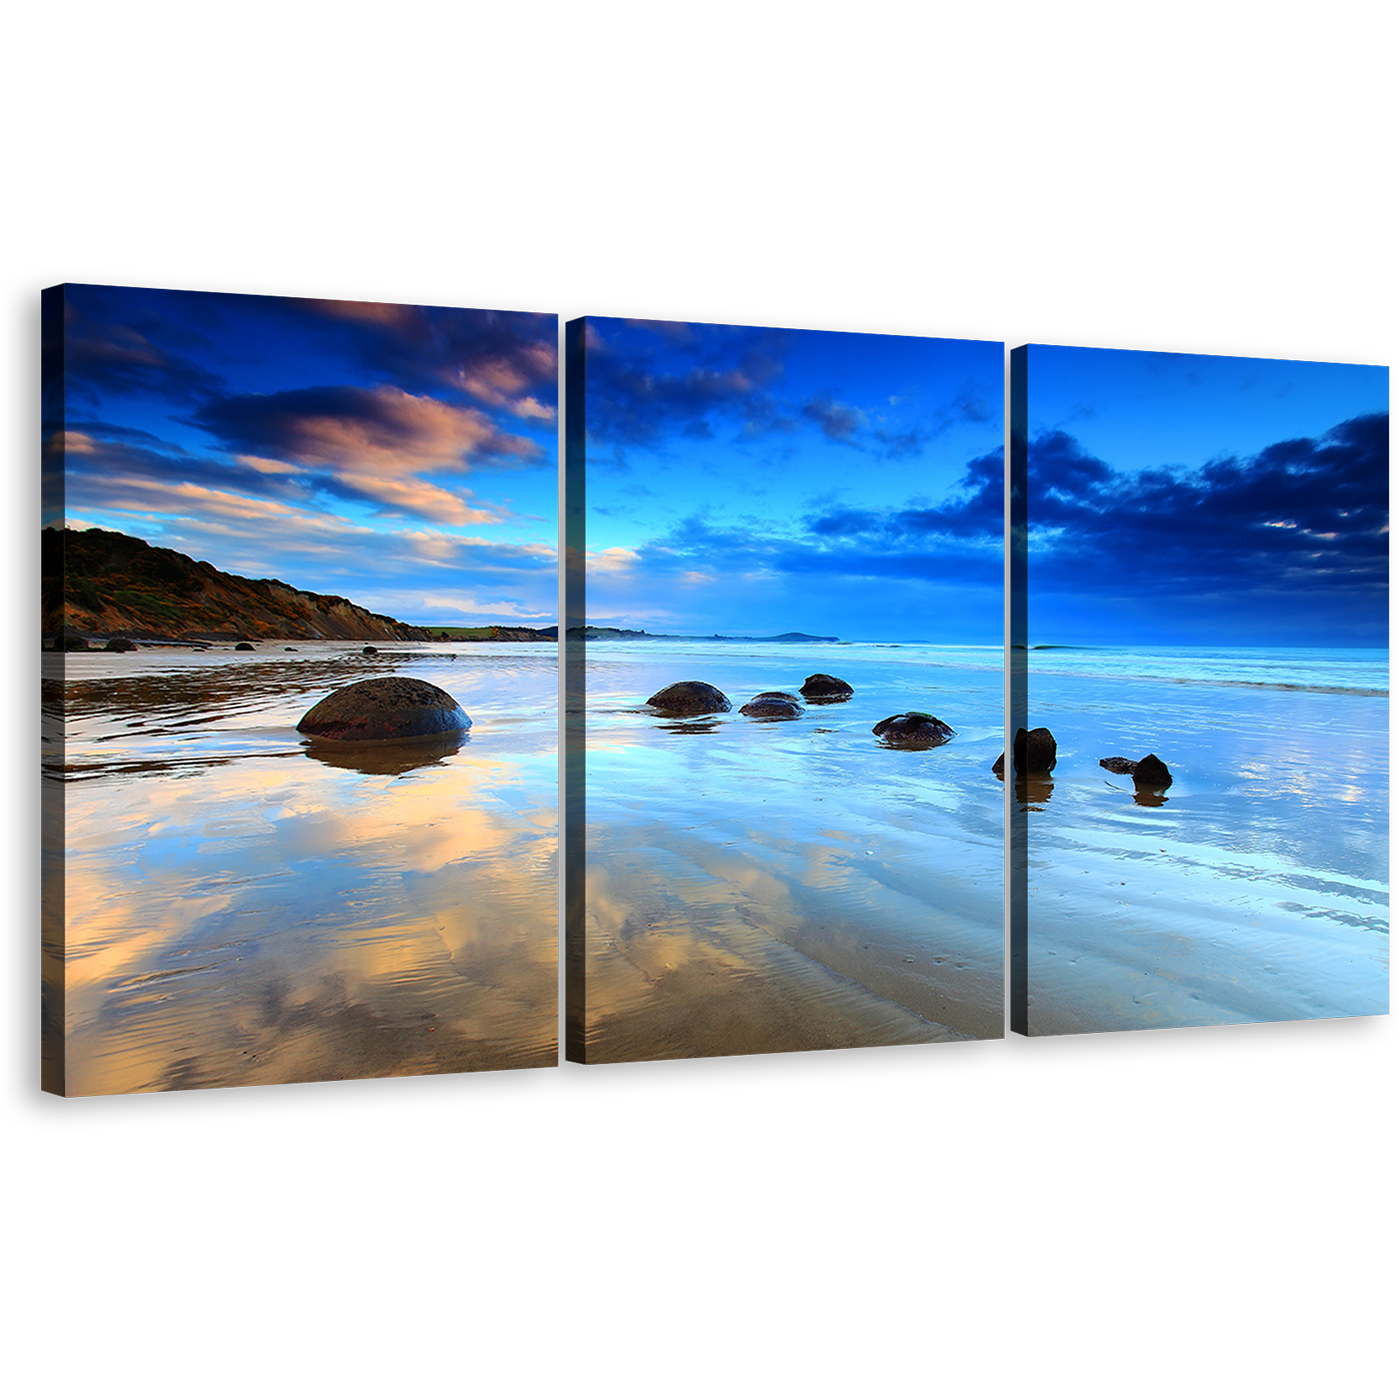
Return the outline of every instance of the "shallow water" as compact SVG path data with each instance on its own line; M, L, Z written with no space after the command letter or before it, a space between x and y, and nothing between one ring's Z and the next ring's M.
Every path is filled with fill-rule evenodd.
M596 642L586 645L583 959L583 1054L593 1062L995 1037L1002 1032L1002 793L989 767L1003 746L1001 648ZM809 706L797 720L750 720L738 708L762 689L795 690L817 670L839 675L856 689L847 703ZM732 699L733 712L694 720L664 720L637 708L664 684L707 679ZM949 744L923 751L888 749L870 731L878 719L910 709L931 711L957 731Z
M160 651L67 656L62 745L58 739L56 659L46 657L46 779L50 802L62 801L67 844L60 889L47 892L66 919L66 948L46 948L46 979L65 1031L67 1092L90 1094L546 1065L557 1057L557 662L554 647L528 645L393 645L371 659L344 644L297 643L251 653ZM310 746L294 725L309 706L340 685L389 673L421 677L451 692L474 722L460 744Z
M1140 655L1126 654L1116 666L1107 651L1085 666L1065 653L1032 655L1029 688L1031 725L1048 725L1058 742L1058 762L1049 780L1020 787L1029 827L1028 966L1030 1031L1038 1034L1366 1015L1388 1010L1388 714L1386 653L1341 650L1258 653L1241 650L1155 659L1172 677L1156 679ZM1175 781L1161 792L1137 791L1132 779L1099 768L1098 759L1118 755L1137 760L1151 750L1167 763Z

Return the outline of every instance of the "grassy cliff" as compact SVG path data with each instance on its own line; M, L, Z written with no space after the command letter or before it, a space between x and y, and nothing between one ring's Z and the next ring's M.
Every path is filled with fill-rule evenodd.
M48 638L63 626L92 637L128 636L134 639L196 641L269 638L344 640L427 640L427 631L363 609L342 597L306 592L275 579L252 580L220 571L209 564L115 531L52 529L43 530L42 633Z

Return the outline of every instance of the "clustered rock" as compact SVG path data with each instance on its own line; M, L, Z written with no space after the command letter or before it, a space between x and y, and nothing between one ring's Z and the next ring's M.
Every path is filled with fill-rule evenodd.
M1033 730L1019 729L1013 741L1013 762L1016 776L1024 778L1048 775L1056 763L1056 743L1050 730L1042 727ZM1132 776L1137 788L1164 789L1172 784L1173 777L1166 764L1155 754L1149 753L1143 759L1135 761L1116 756L1099 760L1099 766L1114 773ZM998 777L1004 777L1005 757L1003 752L991 766Z
M820 672L806 678L797 695L786 691L762 691L740 707L741 715L758 720L794 720L805 714L804 704L842 703L855 694L849 682ZM730 712L733 707L729 698L716 687L700 681L683 681L666 686L648 699L645 705L665 718L685 718ZM872 730L887 746L905 748L930 748L947 742L956 731L935 716L921 711L911 711L882 719Z

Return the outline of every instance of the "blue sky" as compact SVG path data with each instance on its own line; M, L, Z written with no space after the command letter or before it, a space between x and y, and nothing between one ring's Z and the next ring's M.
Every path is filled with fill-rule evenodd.
M69 524L119 530L245 576L276 577L300 588L337 595L411 623L547 625L557 619L557 318L551 315L69 284L65 291L64 396L45 383L45 471L64 474L63 516Z
M990 342L589 317L586 324L586 498L587 620L593 624L692 634L763 635L799 631L848 639L999 643L1002 635L1003 345Z
M1388 645L1388 373L1385 367L1032 345L1028 350L1029 522L1029 639L1031 644Z

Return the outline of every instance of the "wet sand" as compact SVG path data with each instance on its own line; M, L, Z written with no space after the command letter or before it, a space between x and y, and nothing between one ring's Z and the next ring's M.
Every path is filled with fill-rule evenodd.
M1031 677L1032 712L1060 741L1057 768L1028 797L1028 1025L1034 1035L1382 1014L1389 1008L1387 699L1381 694L1321 689L1054 676ZM1130 779L1097 766L1110 753L1139 757L1150 749L1167 761L1175 780L1163 793L1141 793Z
M582 1053L589 1063L945 1041L999 1036L1002 1031L1002 837L1000 791L989 765L1000 748L1000 673L916 665L912 649L900 657L845 650L838 662L761 649L688 657L590 643L584 882L579 1025ZM757 721L738 715L738 705L762 688L792 689L818 669L836 671L857 686L857 697L841 705L811 706L795 721ZM636 712L635 704L667 681L693 676L723 681L736 710L711 719L675 722ZM869 732L876 719L916 704L961 719L958 740L937 750L887 749Z
M136 655L69 659L67 760L62 783L67 842L62 898L66 920L61 1019L66 1028L67 1093L91 1094L552 1065L557 1057L555 654L450 660L444 653L370 660L299 642L297 658ZM472 712L473 728L460 745L376 745L356 751L309 747L293 725L308 706L337 684L393 671L418 675L450 690Z

